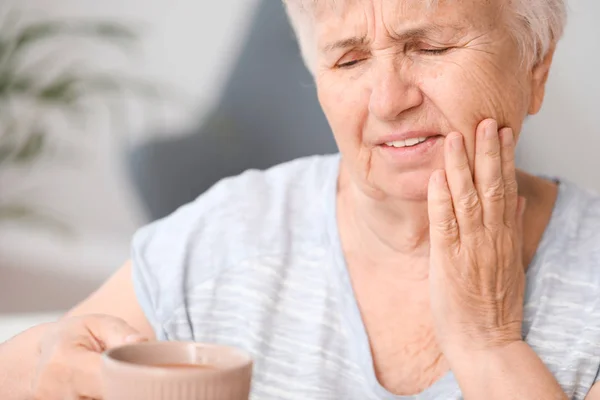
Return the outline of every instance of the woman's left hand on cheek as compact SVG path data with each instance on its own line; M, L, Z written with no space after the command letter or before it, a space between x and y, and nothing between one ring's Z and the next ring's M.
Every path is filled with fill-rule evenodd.
M485 120L477 127L474 172L470 168L462 135L453 132L445 138L445 169L434 172L430 180L428 192L431 249L430 266L431 305L438 341L447 358L456 353L494 349L521 340L525 276L522 259L522 219L525 203L518 195L514 161L515 143L512 130L507 127L499 132L495 120Z

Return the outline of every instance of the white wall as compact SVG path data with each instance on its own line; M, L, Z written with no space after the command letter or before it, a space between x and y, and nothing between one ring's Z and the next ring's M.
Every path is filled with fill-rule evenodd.
M561 176L579 184L600 192L600 25L597 20L600 15L600 3L596 0L571 0L569 4L570 18L565 36L558 47L548 86L547 96L542 112L527 123L519 148L521 164L524 168L534 172Z
M27 174L17 172L0 176L0 190L3 194L14 193L75 228L76 237L63 237L42 229L12 225L0 226L0 311L62 307L71 303L97 285L128 257L131 234L146 221L139 201L127 179L121 151L123 142L142 139L152 133L173 134L190 123L196 123L217 98L219 92L252 15L255 0L222 0L216 1L172 0L5 0L0 7L0 15L11 5L35 18L58 17L76 17L98 19L114 19L128 23L139 29L142 35L140 50L124 57L121 53L83 47L73 47L77 54L85 53L98 68L146 78L174 91L173 100L150 108L130 107L131 131L117 132L111 127L103 105L96 105L98 110L82 132L71 127L59 126L60 150L63 154L39 165ZM65 289L57 289L64 283Z
M179 88L186 95L186 102L169 104L145 113L133 112L134 128L129 132L113 132L101 111L84 132L63 132L65 138L79 137L74 141L81 163L46 164L26 178L18 176L0 182L0 188L19 187L24 193L77 229L77 238L60 238L37 230L0 227L0 312L4 309L40 308L39 299L44 298L44 308L61 307L82 296L127 258L131 233L145 221L140 205L126 178L119 150L121 142L117 138L122 134L138 139L154 131L173 132L192 121L197 123L202 114L214 102L231 65L229 61L236 55L256 0L12 0L4 0L3 5L11 2L22 9L33 11L40 16L114 17L140 26L144 35L140 52L127 58L111 53L91 54L97 65L150 78ZM595 19L600 13L600 4L595 0L572 0L571 17L566 36L558 50L548 89L548 97L542 113L527 124L520 150L521 165L533 171L562 176L600 191L600 129L600 26ZM52 277L57 285L68 277L72 290L58 291L63 297L52 295ZM55 296L55 302L47 302L48 296ZM35 285L30 284L36 279L42 283Z

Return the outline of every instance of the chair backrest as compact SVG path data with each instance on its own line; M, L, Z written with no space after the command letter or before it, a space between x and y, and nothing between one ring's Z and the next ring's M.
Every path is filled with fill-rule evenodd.
M337 148L318 102L313 80L304 65L281 1L261 0L246 42L222 94L221 100L197 130L192 134L170 139L157 139L138 146L129 154L132 177L152 220L168 214L181 205L192 200L222 178L240 173L251 168L264 168L302 156L336 152Z

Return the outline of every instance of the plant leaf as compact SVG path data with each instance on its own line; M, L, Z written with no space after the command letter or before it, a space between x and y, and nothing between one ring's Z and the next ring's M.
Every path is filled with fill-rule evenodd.
M122 94L127 91L136 96L146 98L160 98L161 94L159 89L155 85L133 78L109 76L104 74L84 75L75 74L67 72L55 79L48 85L39 90L36 100L48 103L72 104L85 96L89 96L113 94ZM23 86L30 82L26 81Z
M66 36L76 38L99 39L112 44L126 46L133 44L139 38L134 31L122 24L110 22L98 21L79 21L75 23L64 21L45 21L30 24L20 29L14 40L14 52L18 53L42 41L61 36Z
M33 214L33 211L29 207L22 205L4 205L0 207L0 219L18 219L27 217Z
M84 81L86 90L88 90L90 95L96 94L119 93L129 92L131 94L135 96L148 99L152 98L156 99L161 97L161 93L158 87L155 85L139 79L121 76L122 77L113 77L106 75L97 75L88 77Z
M76 101L81 94L76 88L81 84L81 80L78 76L70 74L64 74L57 78L45 86L39 89L39 90L35 95L36 100L46 103L53 104L51 103L70 104Z
M33 131L29 136L22 147L17 151L13 158L14 161L21 164L28 163L32 161L41 154L42 151L46 142L46 136L45 132L39 131Z
M9 47L10 47L8 42L5 39L5 38L0 37L0 60L1 62L8 53L9 49Z
M0 146L0 165L8 160L14 152L15 150L14 146L12 146L8 143L2 143Z
M0 72L0 99L4 98L8 98L13 95L19 94L23 94L33 90L35 87L35 81L27 76L14 76L10 73L5 71L4 73Z
M0 141L0 166L4 163L10 160L18 148L17 135L18 137L16 122L10 115L3 118L2 113L1 114L3 104L0 102Z
M50 215L38 211L30 206L22 204L6 204L4 205L0 205L0 223L8 221L25 221L46 227L60 232L65 235L73 235L74 232L70 226Z

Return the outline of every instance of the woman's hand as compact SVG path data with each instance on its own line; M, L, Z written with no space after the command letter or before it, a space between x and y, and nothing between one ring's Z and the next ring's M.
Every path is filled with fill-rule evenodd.
M470 166L462 135L453 132L445 138L445 170L433 172L430 182L428 195L431 245L430 266L431 306L438 340L442 350L451 363L455 354L465 355L474 352L496 349L522 340L521 332L525 278L522 256L522 219L525 203L518 195L514 161L515 143L512 130L507 127L498 132L497 122L485 119L477 128L475 160Z
M123 320L108 316L93 316L68 318L56 323L41 340L39 351L40 355L38 364L32 387L32 398L36 400L59 400L102 399L101 362L101 353L107 349L130 343L140 342L146 340Z

